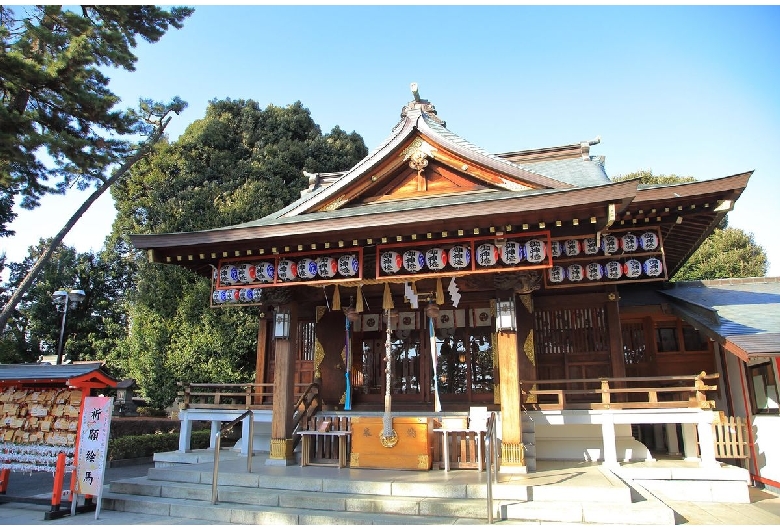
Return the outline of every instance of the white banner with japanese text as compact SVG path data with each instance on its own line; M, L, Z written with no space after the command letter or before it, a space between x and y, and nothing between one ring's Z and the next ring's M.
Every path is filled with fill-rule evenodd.
M77 479L75 493L97 496L101 496L106 461L107 449L113 406L113 397L86 397L84 401L77 455Z

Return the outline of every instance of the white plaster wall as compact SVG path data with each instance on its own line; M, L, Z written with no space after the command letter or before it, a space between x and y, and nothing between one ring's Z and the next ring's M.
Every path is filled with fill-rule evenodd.
M780 440L780 418L776 415L767 415L761 414L753 417L753 427L755 438L756 458L760 476L780 484L780 445L777 440Z
M535 427L535 451L537 460L603 461L603 444L602 429L600 424L582 425L573 424L561 425L545 425L538 422ZM617 456L620 461L644 461L651 458L649 450L631 435L631 425L615 425Z

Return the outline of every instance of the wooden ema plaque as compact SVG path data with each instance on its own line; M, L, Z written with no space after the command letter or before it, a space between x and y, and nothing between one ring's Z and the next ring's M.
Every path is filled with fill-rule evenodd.
M397 443L392 447L384 447L379 439L383 429L383 417L353 417L351 424L351 444L350 467L355 468L418 470L430 470L432 465L432 453L430 441L430 434L432 430L432 421L427 418L405 417L394 417L392 421L394 429L397 435Z

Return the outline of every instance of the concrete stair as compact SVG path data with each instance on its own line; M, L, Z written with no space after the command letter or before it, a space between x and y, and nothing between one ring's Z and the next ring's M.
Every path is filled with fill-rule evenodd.
M265 466L259 457L253 464L253 473L246 472L246 459L220 460L217 504L211 504L213 464L198 464L150 469L146 477L114 481L106 489L102 502L103 509L181 517L237 524L485 524L487 520L487 488L484 473L472 470L405 472L381 470L356 470L327 467L291 467ZM674 511L648 493L631 487L601 466L572 464L572 467L547 468L541 472L522 476L499 477L492 490L494 522L533 522L616 524L675 524Z

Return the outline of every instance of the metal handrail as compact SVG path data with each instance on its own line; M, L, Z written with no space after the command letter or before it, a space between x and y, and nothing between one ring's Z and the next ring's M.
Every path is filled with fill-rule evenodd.
M248 439L247 462L247 472L251 473L251 468L253 452L254 424L254 414L252 410L247 411L224 427L223 427L215 434L214 447L214 460L212 484L212 504L218 503L218 482L219 460L219 454L221 443L221 438L222 434L228 431L248 416L250 416Z
M486 435L485 439L486 445L486 474L487 482L486 487L487 509L487 523L492 525L494 516L493 509L492 483L494 479L493 470L493 466L496 466L495 473L496 477L498 473L496 458L496 451L495 447L496 439L496 416L495 412L490 412L486 425Z

